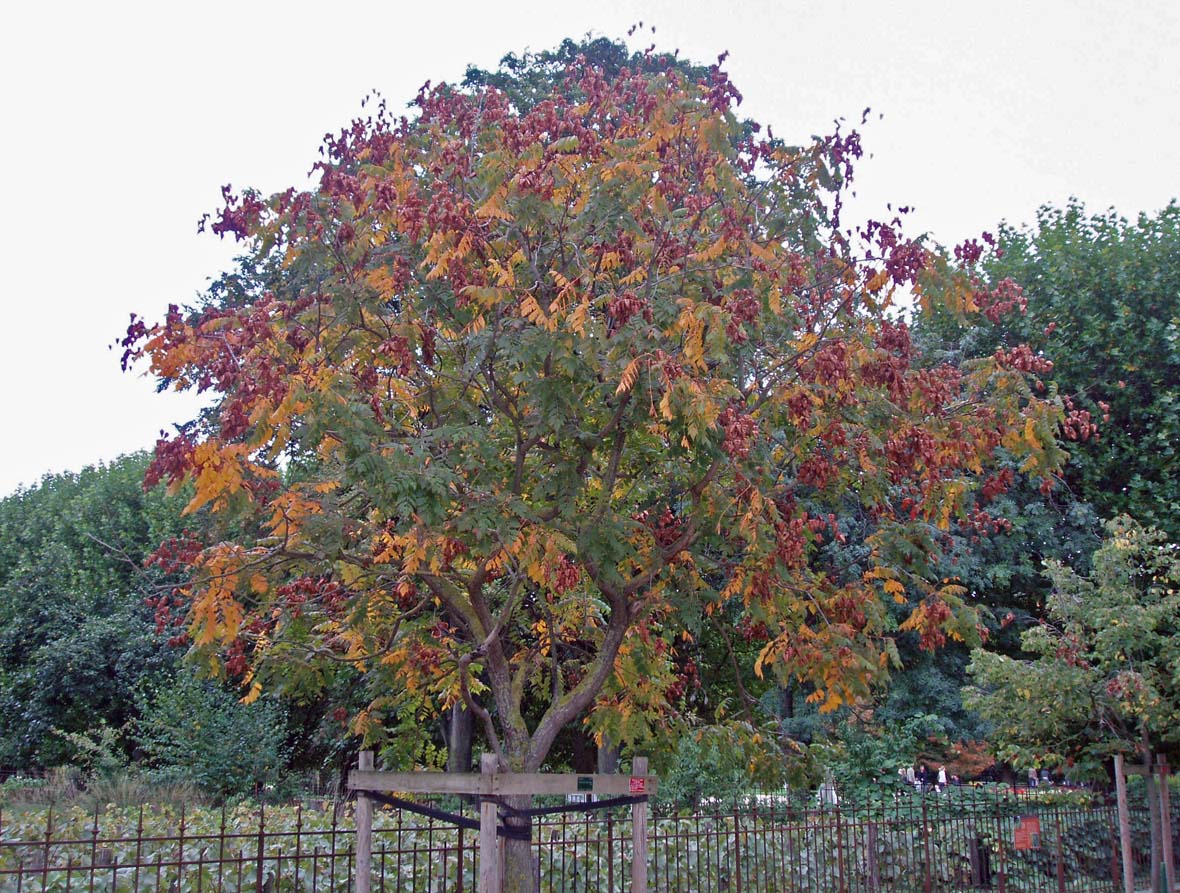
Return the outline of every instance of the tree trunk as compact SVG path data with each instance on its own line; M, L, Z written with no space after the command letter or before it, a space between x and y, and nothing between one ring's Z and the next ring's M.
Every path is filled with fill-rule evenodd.
M597 771L597 747L591 735L579 729L569 731L569 738L571 751L570 766L573 772L581 774L591 774Z
M780 739L785 745L789 742L798 740L808 744L807 736L796 736L790 722L796 717L796 706L795 689L793 685L785 685L778 688L778 707L777 714Z
M597 750L597 773L602 774L614 774L618 772L620 756L619 746L604 736Z
M537 893L539 886L539 865L534 857L534 850L529 841L504 838L503 882L502 889L503 893ZM533 804L533 799L530 795L506 798L507 804L517 809L529 809ZM528 827L528 819L517 819L510 816L506 819L505 824L514 827Z
M473 716L462 703L456 703L451 709L449 720L449 732L447 738L448 749L446 771L454 773L464 773L472 771L472 752Z

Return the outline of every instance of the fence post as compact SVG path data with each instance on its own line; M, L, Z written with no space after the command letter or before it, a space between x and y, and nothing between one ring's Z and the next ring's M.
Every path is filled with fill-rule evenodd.
M1055 812L1056 841L1056 876L1058 893L1066 893L1066 886L1064 870L1062 832L1060 812Z
M737 801L735 798L732 804L734 816L734 889L735 893L742 893L741 876L741 817L739 808L737 808Z
M1107 812L1110 853L1110 867L1112 890L1117 890L1120 882L1120 868L1119 847L1116 839L1113 815L1108 808Z
M868 882L870 893L877 893L880 888L880 879L877 848L878 844L877 839L878 829L876 823L870 820L867 824L866 831L867 864Z
M1122 869L1124 893L1134 893L1134 881L1132 859L1130 824L1130 819L1123 759L1122 754L1116 754L1114 758L1115 776L1120 832L1120 851L1122 862Z
M500 856L497 837L497 805L494 800L485 797L480 800L480 846L479 893L500 893L501 887ZM484 753L481 757L481 772L486 780L498 770L498 757L491 753Z
M837 804L835 815L835 827L836 833L837 855L838 888L840 893L846 893L845 867L843 833L843 827L841 817L841 809Z
M607 888L610 893L614 893L614 872L613 823L613 818L611 812L607 811L606 821L607 823L607 871L608 881Z
M263 893L265 884L265 874L264 870L265 858L265 801L260 805L259 816L259 827L257 839L256 886L256 893ZM179 854L177 879L179 884L183 871L184 863L184 813L182 809L180 828L180 841L178 845Z
M922 822L921 831L925 855L924 864L924 893L931 893L932 885L932 871L927 808L927 798L924 791L921 795L921 806Z
M1157 754L1157 764L1159 772L1161 819L1161 824L1163 831L1163 853L1165 868L1165 893L1172 893L1175 887L1175 867L1172 843L1172 831L1170 815L1170 799L1168 783L1168 777L1170 772L1166 757Z
M1000 799L996 798L995 807L996 822L995 829L998 852L998 887L999 893L1006 893L1006 868L1007 838L1001 811Z
M647 859L648 847L647 820L648 806L646 802L632 804L632 821L633 855L631 870L632 878L632 893L647 893ZM646 776L648 772L648 757L637 756L632 761L632 776Z
M358 791L356 795L355 817L356 833L356 872L355 889L356 893L370 893L372 856L372 819L373 815L372 800L362 791ZM362 750L358 755L358 771L370 771L374 769L374 754L372 750Z

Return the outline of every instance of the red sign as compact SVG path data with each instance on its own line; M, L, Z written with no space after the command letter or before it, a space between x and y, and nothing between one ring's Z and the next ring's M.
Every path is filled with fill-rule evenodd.
M1039 848L1040 844L1040 834L1041 830L1039 818L1032 816L1023 816L1014 828L1014 850L1029 850Z
M647 781L646 777L638 776L631 776L629 780L629 790L632 795L647 793Z

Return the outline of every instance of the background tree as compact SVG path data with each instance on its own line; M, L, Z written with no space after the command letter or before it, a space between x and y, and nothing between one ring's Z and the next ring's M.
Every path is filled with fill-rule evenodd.
M1064 210L1042 208L1032 231L1002 227L998 236L958 246L954 261L974 283L965 298L980 311L966 318L940 307L916 320L914 336L928 362L968 363L1015 339L1030 344L1043 365L1036 386L1045 393L1064 393L1069 410L1059 435L1072 453L1063 485L1045 489L1040 469L1024 469L1022 460L1006 456L975 495L975 509L995 519L989 531L970 524L955 532L953 546L944 550L939 573L957 579L983 607L990 634L989 649L1013 656L1020 654L1020 634L1042 618L1050 586L1041 571L1046 560L1061 562L1084 574L1089 572L1090 555L1101 543L1101 517L1133 502L1146 512L1167 512L1167 487L1155 493L1140 487L1135 497L1125 485L1139 463L1158 479L1161 470L1130 444L1141 436L1144 422L1166 438L1173 383L1167 370L1175 355L1160 339L1167 326L1166 307L1176 303L1168 292L1175 251L1175 208L1132 226L1112 214L1090 220L1075 203ZM901 718L912 708L954 718L955 734L986 734L978 716L964 709L954 689L966 682L967 649L957 646L926 656L904 639L898 643L907 668L894 682L882 718ZM1123 392L1132 378L1142 403L1106 404L1112 392ZM1154 316L1165 309L1163 324Z
M1175 755L1180 738L1180 604L1180 548L1157 529L1143 527L1125 515L1108 522L1108 539L1093 557L1093 572L1087 577L1060 563L1047 562L1047 575L1053 584L1044 622L1023 634L1022 646L1032 659L1015 659L981 650L974 651L970 671L976 686L967 690L967 702L994 724L993 739L1006 759L1026 765L1066 766L1071 774L1096 775L1106 769L1112 755L1122 753L1150 765L1154 752ZM1158 888L1162 828L1154 778L1149 773L1147 786L1152 828L1152 886Z
M160 488L146 493L141 485L149 456L140 453L74 474L52 475L0 502L0 765L18 771L72 764L92 778L142 770L194 782L212 795L247 794L276 781L281 770L321 766L343 733L318 704L242 706L214 680L196 680L193 669L180 666L181 651L169 642L176 630L158 628L153 602L171 569L160 556L185 550L195 519L180 516L190 494L169 496ZM292 747L291 727L299 728L301 747Z
M156 491L145 494L141 483L149 458L141 454L74 474L53 475L0 501L0 765L23 769L69 763L75 749L61 733L84 733L101 724L120 730L135 714L133 692L143 679L172 671L176 656L156 630L152 609L143 602L155 590L140 566L144 558L164 540L182 535L186 526L179 516L185 500Z
M970 671L975 682L967 700L995 725L995 738L1004 757L1030 764L1073 767L1078 774L1102 772L1114 753L1143 757L1153 752L1173 750L1180 739L1180 690L1174 670L1180 660L1180 550L1160 531L1142 527L1124 515L1108 523L1106 541L1093 557L1093 572L1085 576L1058 562L1048 562L1046 573L1052 585L1044 622L1023 633L1022 646L1031 659L1012 658L980 649L973 652Z
M640 740L676 714L688 669L681 655L711 616L735 606L760 643L754 671L807 682L825 710L865 694L890 666L894 621L885 607L909 588L919 599L902 624L930 647L977 629L959 588L931 577L937 536L965 506L971 483L1002 446L1051 475L1061 456L1053 436L1061 407L1031 392L1037 358L1019 347L964 368L918 368L907 326L890 317L892 287L912 284L934 301L960 292L936 287L932 254L897 235L896 223L867 225L859 251L839 231L839 212L860 142L854 133L791 149L733 115L737 92L717 66L700 81L646 64L609 73L581 60L564 70L560 88L520 104L492 85L423 88L414 119L391 120L382 108L326 142L318 183L308 192L230 194L212 229L244 239L258 267L281 271L258 298L172 311L158 326L132 320L126 360L143 359L164 384L213 392L215 408L159 445L146 480L194 485L189 511L212 513L215 534L189 562L188 621L194 652L243 679L252 699L266 686L312 690L343 663L360 670L372 701L354 718L353 731L371 738L463 701L506 768L536 772L563 727L580 719L617 741ZM849 539L834 517L808 510L852 493L873 522L838 575L811 558L829 542ZM528 887L528 847L509 847L509 888Z
M975 494L975 505L969 516L987 512L986 530L972 523L956 524L949 533L937 569L941 577L958 581L980 611L989 650L1012 656L1020 654L1020 634L1042 619L1049 588L1043 573L1043 561L1052 559L1087 574L1091 554L1101 543L1101 525L1090 505L1076 499L1063 485L1044 492L1013 462L1006 460ZM899 637L898 648L903 668L895 673L875 717L887 727L896 726L917 715L937 715L941 734L951 741L981 742L990 735L990 725L962 703L961 688L968 681L966 669L970 659L970 646L954 642L936 651L923 650L916 635ZM1007 474L1011 482L1004 492L994 492L994 482Z
M949 338L966 357L984 356L1003 343L1025 342L1054 365L1042 378L1069 397L1074 413L1065 433L1074 440L1064 479L1075 498L1093 505L1103 519L1123 512L1167 532L1174 539L1180 536L1180 475L1176 452L1180 437L1180 208L1174 201L1156 216L1142 215L1132 223L1112 212L1088 217L1082 204L1073 201L1062 209L1043 207L1033 229L1000 228L997 251L982 258L981 270L988 282L997 283L1009 277L1022 285L1026 313L988 314L968 327L950 326ZM1101 430L1089 436L1091 424Z

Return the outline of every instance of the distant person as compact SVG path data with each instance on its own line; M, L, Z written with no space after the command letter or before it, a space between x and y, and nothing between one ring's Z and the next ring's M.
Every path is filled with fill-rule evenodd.
M1038 776L1035 768L1030 768L1028 771L1028 787L1031 789L1038 787Z
M838 806L839 800L836 786L833 775L829 769L826 775L824 782L820 785L817 794L817 798L821 806Z
M908 784L917 788L918 783L913 766L912 765L905 768L905 779Z
M947 774L944 765L940 765L937 774L937 789L939 793L944 792L948 784Z

